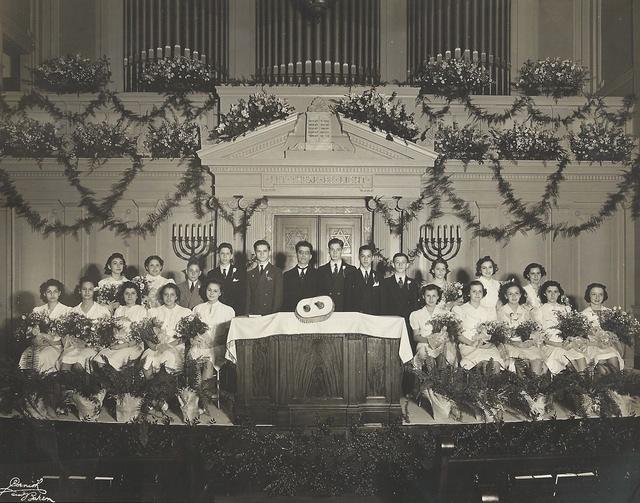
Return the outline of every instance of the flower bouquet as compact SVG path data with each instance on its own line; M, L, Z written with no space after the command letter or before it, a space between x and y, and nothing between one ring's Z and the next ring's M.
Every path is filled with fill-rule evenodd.
M107 305L117 302L117 297L119 290L119 286L113 283L107 283L97 287L96 292L96 301L100 304Z
M71 135L73 143L73 154L77 157L83 157L95 159L101 159L113 157L122 157L132 154L136 152L136 139L126 136L126 129L121 122L114 124L104 121L99 123L89 123L78 125Z
M601 330L592 330L587 337L590 344L596 346L600 348L605 348L610 347L614 344L619 343L619 339L613 332Z
M46 60L32 70L33 79L37 87L46 91L60 94L67 93L97 92L109 82L111 75L109 60L105 58L94 61L79 55L67 55Z
M101 411L104 398L106 394L103 383L101 372L97 371L90 373L83 370L73 370L63 373L61 378L64 386L70 390L69 401L76 406L79 419L83 421L96 421Z
M148 280L143 276L135 276L131 281L136 284L140 292L141 299L140 299L143 304L146 300L150 293L150 284Z
M527 95L543 95L556 97L575 96L579 94L588 76L588 69L577 64L571 60L562 60L558 58L547 58L540 61L533 61L527 60L520 69L520 76L515 86Z
M197 59L193 59L182 56L171 58L157 59L147 63L144 67L141 80L146 90L162 93L215 92L213 75L214 71L213 67Z
M511 337L512 331L506 322L494 321L482 322L476 327L476 331L484 342L498 346L507 343Z
M52 322L53 330L61 336L65 337L64 342L65 348L77 346L91 345L93 322L82 314L75 312L71 312L58 318Z
M86 343L90 346L100 349L108 348L116 342L116 332L122 328L122 322L120 318L100 318L93 321L89 339Z
M194 156L196 151L200 149L200 132L197 124L190 122L179 123L163 121L158 127L150 125L144 144L145 148L149 150L153 158L181 158Z
M116 403L116 419L120 422L129 422L135 420L140 415L142 398L145 394L146 382L143 374L140 369L136 368L135 363L130 363L119 370L108 367L104 367L105 386L108 394L114 398Z
M416 85L420 85L419 97L428 94L432 94L450 99L464 98L474 93L482 93L483 88L491 84L491 79L486 68L476 62L462 59L429 60L416 74Z
M440 333L445 327L449 340L455 342L462 333L462 323L452 312L446 312L446 313L435 316L431 318L430 323L432 327L432 333Z
M592 326L588 318L583 314L577 311L572 310L568 312L561 311L556 313L557 324L553 328L557 329L561 338L564 340L586 339L592 330Z
M154 346L160 343L159 333L162 329L162 322L154 317L150 317L131 324L129 332L130 341L143 342L149 346Z
M452 126L441 125L435 134L435 141L434 145L436 152L443 155L449 159L458 159L467 162L472 160L481 161L486 158L491 144L489 137L481 132L478 128L473 125L466 124L461 129L455 121Z
M39 312L33 312L21 316L21 320L16 333L16 337L17 341L23 343L30 342L34 335L32 329L37 328L40 333L49 333L52 329L52 321L47 314Z
M536 333L541 335L542 331L542 327L536 322L532 320L526 320L521 323L516 327L512 331L514 337L519 339L523 342L529 341L534 339Z
M61 141L56 135L56 129L53 123L42 123L33 119L24 118L14 121L0 121L0 155L17 157L18 158L34 158L38 159L55 156L61 145Z
M633 137L625 133L622 128L610 126L605 123L597 122L581 124L579 133L570 133L569 140L571 149L577 161L623 161L629 158L635 145Z
M516 124L510 129L499 130L493 129L490 132L492 136L494 145L500 159L525 160L556 160L561 157L563 150L560 144L560 139L555 136L553 132Z
M631 315L624 311L619 306L612 309L602 309L598 314L601 328L606 331L611 332L616 335L619 340L626 345L632 345L634 341L640 337L640 322Z
M190 344L194 338L205 333L209 328L207 324L200 319L199 315L194 313L180 320L176 326L176 333L185 343Z
M447 283L442 293L442 299L445 303L449 302L453 302L457 301L463 297L463 286L459 281L454 283Z

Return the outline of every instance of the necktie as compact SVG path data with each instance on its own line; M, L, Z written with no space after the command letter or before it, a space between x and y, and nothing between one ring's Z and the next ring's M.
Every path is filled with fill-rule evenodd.
M365 284L368 284L369 280L369 272L367 271L365 271L365 275L364 278Z
M308 268L304 267L306 268L299 268L299 277L302 279L304 279L306 273L306 269Z
M195 283L192 282L190 287L190 291L192 294L195 288Z
M229 269L223 269L223 278L225 279L227 278L228 270Z
M264 267L264 265L260 265L260 274L263 274L264 270L265 265Z
M399 278L398 279L398 284L401 288L405 285L404 284L402 277L401 277Z
M338 268L337 264L334 264L333 275L336 276L337 276L338 272Z

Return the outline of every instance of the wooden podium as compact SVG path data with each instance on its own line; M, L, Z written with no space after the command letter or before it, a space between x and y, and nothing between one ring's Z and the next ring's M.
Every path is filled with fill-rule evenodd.
M334 313L330 324L326 322L317 324L285 323L288 332L282 333L276 319L266 327L279 333L265 335L264 318L234 319L230 331L230 341L234 333L234 324L244 324L241 330L245 333L263 334L258 338L238 338L234 339L237 367L237 394L235 408L236 416L248 416L254 423L286 426L301 425L315 425L322 422L345 426L356 422L373 423L387 423L400 417L401 359L399 355L402 337L407 337L405 324L401 318L376 317L354 313ZM384 338L368 335L366 326L355 332L354 327L362 324L352 322L339 334L335 327L343 325L338 318L365 316L375 320L369 320L368 327L377 320L385 320L388 326ZM291 313L279 313L271 316L296 317Z

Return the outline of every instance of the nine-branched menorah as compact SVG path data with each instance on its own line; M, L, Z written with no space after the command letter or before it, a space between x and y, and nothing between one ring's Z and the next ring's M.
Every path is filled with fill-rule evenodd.
M181 259L188 260L194 257L205 256L211 253L215 248L216 244L213 229L213 224L204 225L200 224L174 224L172 234L172 243L174 253Z
M460 227L451 225L439 225L435 228L429 224L425 224L420 227L420 236L418 244L418 248L424 257L432 261L438 259L451 260L459 253L461 245L462 239L460 235Z

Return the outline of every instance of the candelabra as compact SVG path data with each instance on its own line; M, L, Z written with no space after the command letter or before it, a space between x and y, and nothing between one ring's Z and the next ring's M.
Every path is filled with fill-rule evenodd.
M430 225L425 224L420 227L420 236L418 244L418 248L424 257L432 261L438 259L451 260L459 253L461 245L462 239L460 235L460 228L458 225L454 226L439 225L435 228Z
M184 260L188 260L194 257L209 255L214 250L216 245L213 224L204 225L200 224L173 224L172 239L173 250L177 257Z

